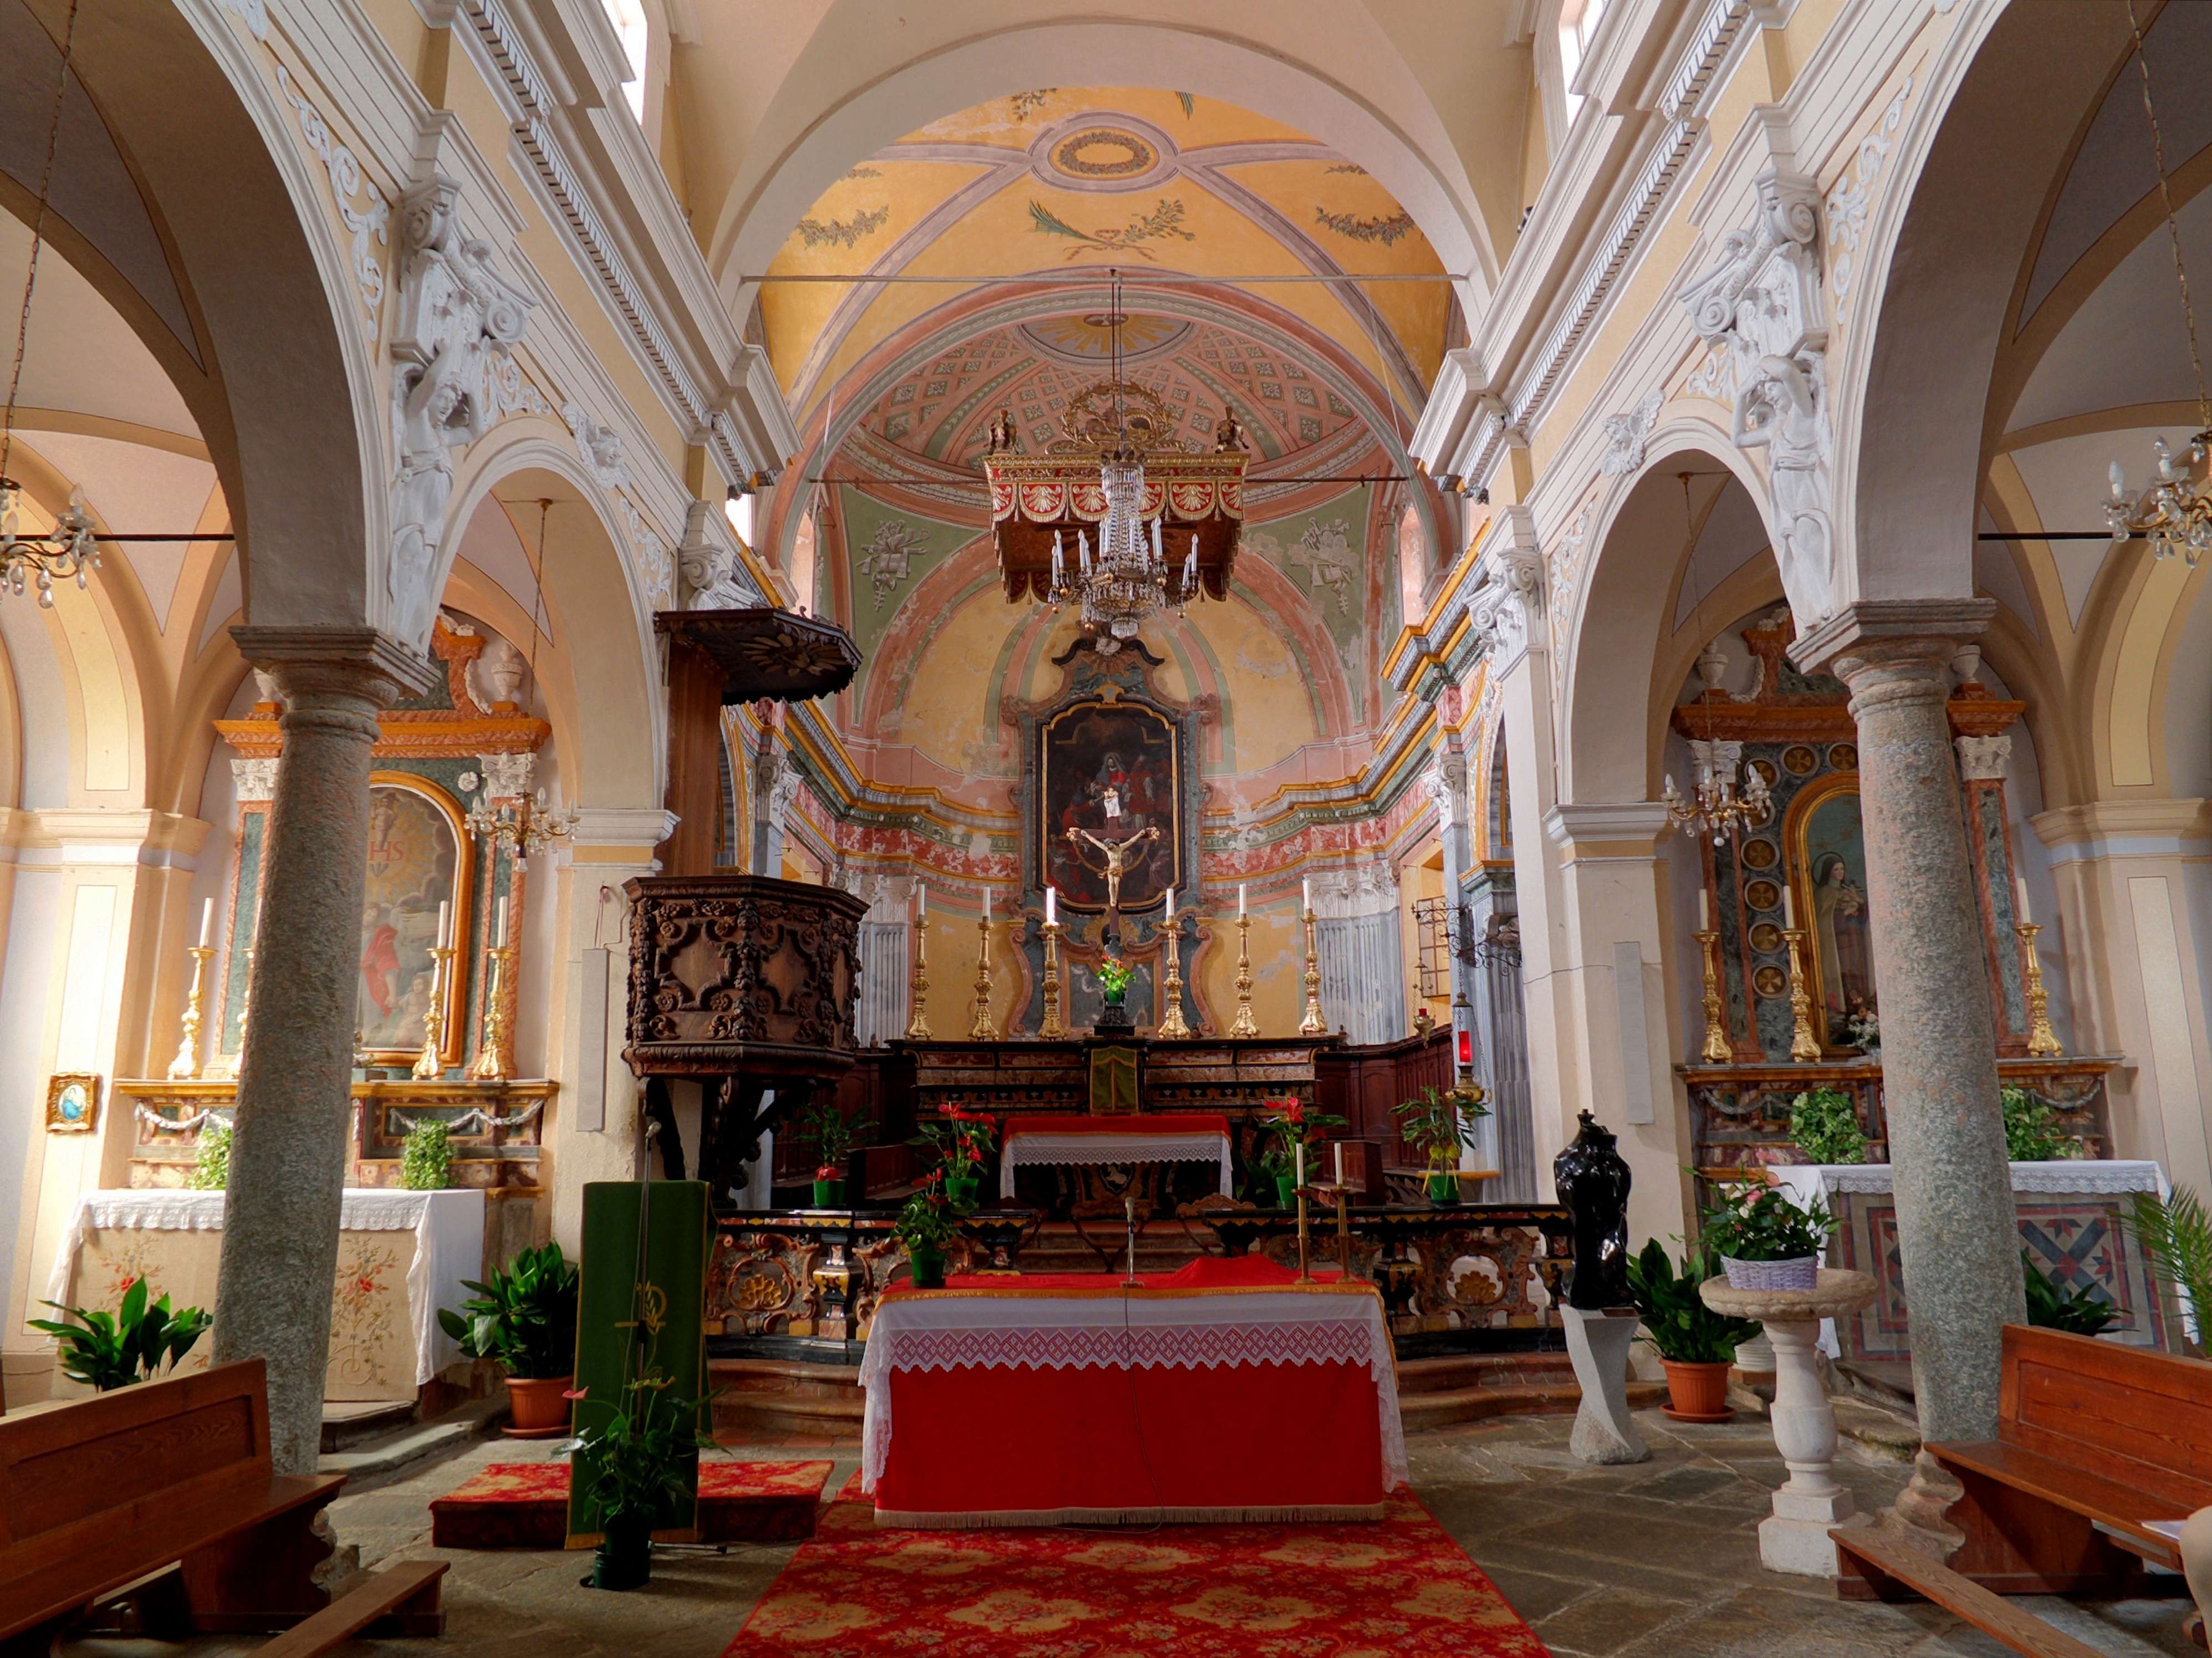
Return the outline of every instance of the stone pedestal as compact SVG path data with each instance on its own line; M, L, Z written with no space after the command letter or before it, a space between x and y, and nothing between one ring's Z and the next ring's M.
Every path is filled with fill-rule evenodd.
M1701 1298L1717 1314L1759 1321L1776 1355L1776 1394L1770 1412L1777 1445L1791 1475L1773 1495L1771 1515L1759 1525L1761 1564L1772 1571L1835 1578L1840 1570L1831 1527L1869 1524L1869 1517L1856 1511L1851 1492L1834 1480L1831 1470L1839 1439L1833 1409L1820 1374L1815 1347L1822 1318L1846 1316L1873 1300L1876 1286L1869 1274L1823 1268L1811 1291L1754 1291L1734 1289L1723 1279L1709 1279L1700 1285Z
M1633 1309L1589 1311L1561 1306L1567 1345L1582 1397L1569 1442L1571 1453L1585 1462L1604 1465L1635 1463L1648 1460L1650 1454L1633 1424L1626 1397L1627 1355L1639 1322Z

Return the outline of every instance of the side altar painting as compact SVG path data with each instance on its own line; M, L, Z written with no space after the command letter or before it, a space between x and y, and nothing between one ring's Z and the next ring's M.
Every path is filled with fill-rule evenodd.
M1784 827L1791 861L1790 877L1810 935L1808 964L1817 1033L1829 1049L1859 1046L1857 1033L1878 1008L1859 797L1854 774L1832 775L1798 796Z
M1038 728L1040 795L1038 864L1064 908L1079 912L1103 912L1117 884L1119 908L1127 913L1159 907L1168 889L1183 885L1181 861L1182 778L1179 774L1176 732L1170 719L1152 708L1111 701L1076 703L1040 722Z
M361 921L356 1020L361 1047L374 1054L410 1057L421 1049L434 984L441 906L447 905L453 916L467 917L463 828L452 799L403 774L379 773L373 782L365 893Z

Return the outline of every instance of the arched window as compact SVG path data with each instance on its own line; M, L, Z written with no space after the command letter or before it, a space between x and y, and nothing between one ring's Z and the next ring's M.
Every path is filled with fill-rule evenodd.
M1566 91L1567 121L1571 126L1582 99L1571 90L1592 39L1606 9L1607 0L1565 0L1560 14L1559 29L1563 84Z
M635 119L643 122L648 64L648 27L641 0L602 0L604 10L621 39L631 73L623 89Z

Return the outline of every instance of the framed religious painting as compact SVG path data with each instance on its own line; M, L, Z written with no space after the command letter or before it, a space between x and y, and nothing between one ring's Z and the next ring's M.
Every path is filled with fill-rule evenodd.
M366 889L360 925L356 1018L358 1047L380 1064L411 1063L425 1045L435 986L437 931L441 904L447 905L456 934L466 933L472 863L471 837L459 802L435 784L403 772L377 771L372 778ZM437 1036L443 1062L449 1066L459 1063L466 995L447 994ZM456 977L465 986L470 957L465 948L454 959Z
M1103 700L1073 704L1039 722L1037 865L1045 882L1057 888L1059 905L1077 912L1103 913L1115 895L1122 912L1138 912L1160 906L1169 888L1182 886L1181 835L1182 792L1177 727L1166 714L1140 703Z
M46 1127L51 1133L92 1133L98 1127L103 1078L97 1073L54 1073L50 1077L46 1106Z
M1841 773L1822 778L1796 795L1784 816L1784 839L1797 925L1807 932L1806 968L1816 1029L1829 1054L1856 1054L1879 1011L1874 973L1871 922L1856 773Z

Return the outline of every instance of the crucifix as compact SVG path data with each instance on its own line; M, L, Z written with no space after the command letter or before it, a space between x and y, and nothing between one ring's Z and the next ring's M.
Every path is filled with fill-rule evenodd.
M1120 935L1119 891L1121 878L1127 869L1127 857L1131 849L1144 842L1158 840L1160 833L1157 826L1150 827L1120 842L1109 842L1073 825L1066 830L1066 837L1081 861L1081 842L1087 841L1105 857L1103 870L1108 887L1108 930L1117 942Z

